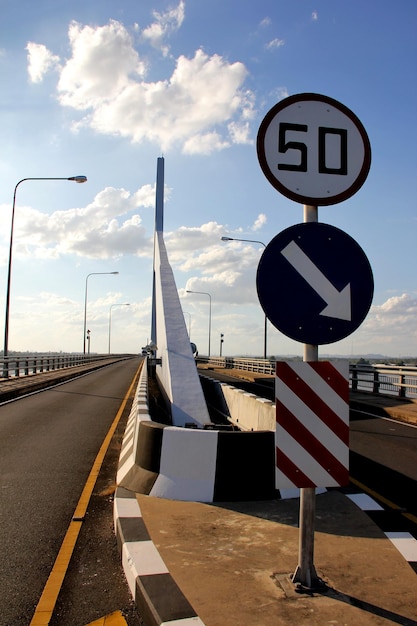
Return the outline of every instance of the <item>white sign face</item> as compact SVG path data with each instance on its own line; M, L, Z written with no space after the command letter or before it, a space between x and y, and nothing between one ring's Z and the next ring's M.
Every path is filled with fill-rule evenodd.
M298 94L287 98L277 104L267 113L259 129L257 141L258 158L263 172L271 184L284 195L297 202L312 205L328 205L338 203L352 196L364 183L370 168L371 154L369 139L364 128L358 118L345 106L333 99L317 94Z

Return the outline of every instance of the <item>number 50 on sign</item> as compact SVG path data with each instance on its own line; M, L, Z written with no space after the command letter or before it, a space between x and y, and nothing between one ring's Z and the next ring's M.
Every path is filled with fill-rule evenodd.
M257 140L257 149L259 162L266 177L273 186L285 196L297 202L314 206L335 204L349 198L362 186L369 172L371 157L370 143L364 127L352 111L332 98L317 94L306 93L291 96L279 102L266 115L259 128Z

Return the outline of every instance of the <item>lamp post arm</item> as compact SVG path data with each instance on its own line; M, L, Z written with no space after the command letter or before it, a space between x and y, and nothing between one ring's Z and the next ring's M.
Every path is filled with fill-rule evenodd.
M8 366L6 362L6 358L8 354L9 316L10 310L10 299L11 277L12 256L13 244L14 222L17 190L20 184L26 181L33 180L65 180L74 181L78 183L83 183L87 181L87 177L83 175L68 177L27 177L18 181L14 189L11 220L11 228L9 248L8 270L7 277L6 302L4 340L4 347L3 356L5 360L3 376L8 378Z
M264 242L257 240L251 240L245 239L235 238L224 236L222 236L221 239L223 241L236 241L252 243L256 243L261 245L266 248L266 244Z
M83 354L85 354L86 350L86 337L87 315L87 284L88 278L92 275L116 275L120 273L118 271L114 271L112 272L95 272L91 273L86 276L85 291L84 315L84 321L83 344ZM74 179L77 178L82 178L80 177L74 177Z
M246 239L234 238L226 236L222 236L221 239L223 241L238 241L243 242L260 244L261 245L265 248L267 247L265 243L261 241L257 240L250 240ZM267 359L267 317L265 314L264 325L264 359Z
M4 347L3 356L5 360L8 356L8 344L9 322L10 297L11 277L12 254L13 244L14 220L16 200L16 195L18 186L27 179L21 179L16 185L14 189L12 208L11 223L11 229L9 247L8 270L7 278L6 299L5 324L4 341ZM4 364L5 371L7 371L7 377L8 375L8 365Z

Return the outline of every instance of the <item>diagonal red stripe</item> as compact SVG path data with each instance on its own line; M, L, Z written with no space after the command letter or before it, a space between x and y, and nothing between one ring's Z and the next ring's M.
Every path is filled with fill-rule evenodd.
M309 431L305 427L277 398L276 402L277 422L296 442L326 470L340 486L348 483L348 468L341 464L339 460Z
M283 451L277 448L276 451L276 466L295 486L299 488L316 487L316 486L307 475L306 475L285 455Z
M322 377L325 381L340 397L346 404L349 404L349 385L348 381L334 366L331 362L325 361L317 361L313 362L309 362L309 364L316 373Z
M290 366L286 363L279 363L280 367L277 366L277 377L284 382L288 388L308 406L326 426L333 431L336 436L340 438L342 442L348 445L349 439L349 425L342 420L340 416L333 411L313 390L310 386L306 384Z

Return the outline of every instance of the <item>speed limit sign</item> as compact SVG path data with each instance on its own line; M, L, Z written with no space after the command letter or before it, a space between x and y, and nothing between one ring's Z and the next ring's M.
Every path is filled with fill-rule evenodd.
M355 194L365 181L369 171L371 159L370 142L362 123L350 109L330 97L312 93L305 93L291 96L279 102L267 113L260 126L257 139L257 148L259 163L267 179L277 190L290 199L303 204L318 206L335 204L345 200Z

